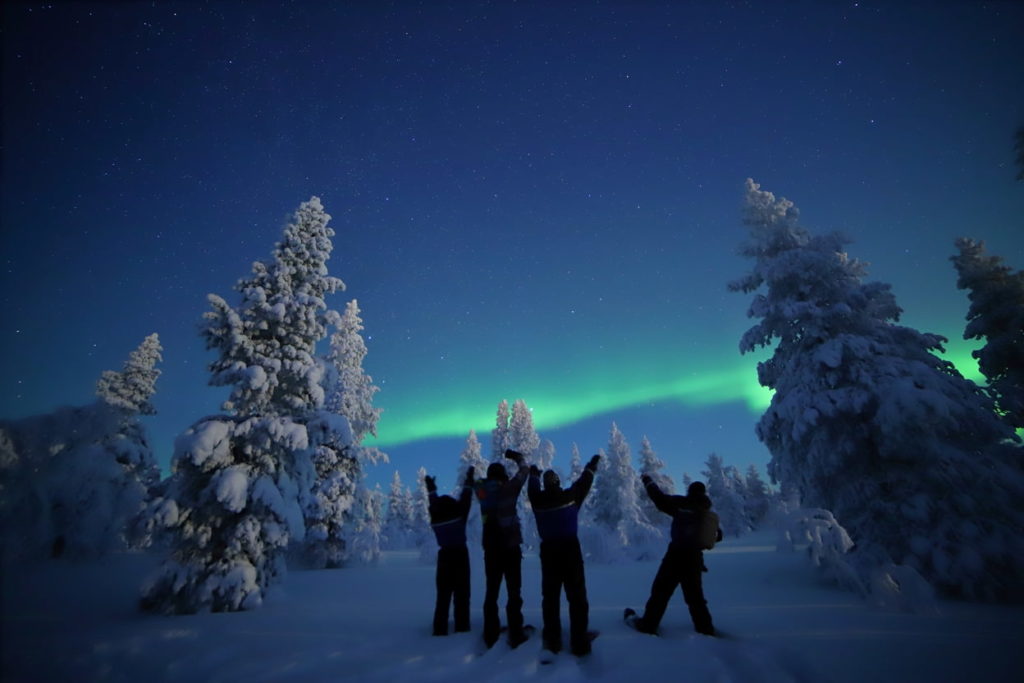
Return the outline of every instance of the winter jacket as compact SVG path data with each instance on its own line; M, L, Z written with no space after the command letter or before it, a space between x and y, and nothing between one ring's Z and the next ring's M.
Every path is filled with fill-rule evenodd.
M540 477L539 473L530 475L528 486L528 496L535 515L538 533L542 541L555 541L576 538L578 527L578 513L594 481L593 471L588 466L581 474L571 487L564 489L541 489Z
M673 520L670 531L671 545L689 545L692 533L692 526L695 522L695 517L705 511L710 510L713 502L706 495L686 496L666 494L651 480L645 487L648 495L658 510L671 516Z
M479 501L483 526L483 536L482 540L484 548L517 547L522 544L522 535L517 509L517 500L528 474L527 467L520 466L515 476L509 479L485 479L476 485L476 494Z
M472 486L467 484L463 488L457 501L447 500L442 500L434 490L429 493L429 510L432 528L440 548L451 548L466 545L466 525L472 500Z

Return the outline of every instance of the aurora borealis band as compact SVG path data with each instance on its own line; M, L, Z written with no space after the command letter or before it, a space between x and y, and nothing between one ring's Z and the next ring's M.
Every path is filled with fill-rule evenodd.
M201 416L217 412L226 390L208 387L208 354L195 330L210 292L235 302L233 284L270 253L292 211L313 194L321 198L336 232L330 270L348 285L328 303L337 311L358 298L381 418L378 444L392 460L370 472L371 483L387 482L396 469L408 483L420 466L448 477L470 429L476 429L487 456L498 401L526 400L541 436L553 440L563 465L574 441L585 455L605 446L615 420L635 450L646 434L673 476L697 472L711 450L738 467L768 462L753 428L769 398L756 379L757 354L738 354L752 296L726 291L751 265L736 253L745 233L739 210L746 177L795 202L812 234L838 230L850 237L849 256L870 263L869 279L891 283L905 325L949 337L948 356L966 375L979 379L963 332L968 302L949 261L958 235L981 239L1012 268L1024 268L1024 184L1015 180L1014 131L1024 123L1024 7L1017 3L902 3L592 2L289 3L285 2L36 3L4 2L0 315L0 418L17 418L92 400L96 379L155 331L165 349L153 416L144 420L161 463L169 463L175 437Z
M766 353L752 354L741 362L733 361L732 369L722 370L729 363L711 364L715 369L702 368L688 372L666 373L663 365L658 369L666 377L649 379L600 377L599 373L582 373L589 381L575 386L550 387L550 382L540 381L532 388L528 382L508 395L533 397L529 404L534 413L535 426L540 430L563 427L594 415L613 414L615 410L652 402L675 402L681 409L734 403L744 405L754 419L766 409L771 399L771 391L757 383L755 359L766 357ZM464 437L469 428L475 429L484 443L494 423L496 405L491 405L493 396L488 387L483 387L476 393L470 388L455 391L454 395L463 397L464 401L433 412L422 412L415 418L383 430L380 438L371 441L383 448L431 438ZM984 381L970 352L976 345L953 340L943 357L951 361L964 376L978 382ZM405 411L398 407L402 413L416 415L415 407Z

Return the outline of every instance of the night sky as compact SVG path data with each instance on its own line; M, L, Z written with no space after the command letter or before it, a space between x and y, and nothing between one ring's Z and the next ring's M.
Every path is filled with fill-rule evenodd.
M165 350L153 417L144 419L162 464L169 461L174 437L199 417L216 412L227 390L207 387L210 354L195 331L210 292L238 301L231 287L258 259L267 259L292 211L312 195L321 196L337 233L330 269L349 286L329 303L339 311L350 297L360 300L369 354L364 365L380 388L380 443L393 460L370 473L370 483L387 482L395 468L408 483L421 464L451 481L468 429L477 428L487 455L498 401L526 399L542 437L553 439L564 467L574 440L585 456L604 446L615 419L635 450L646 433L674 476L696 472L712 450L742 468L769 459L752 428L768 397L756 383L755 358L737 353L750 297L725 289L751 265L738 256L743 179L795 200L811 232L842 230L854 240L849 254L871 263L871 278L891 282L906 324L950 337L951 358L969 375L969 346L961 341L967 304L949 260L957 235L982 239L1013 268L1024 268L1024 183L1016 182L1012 134L1024 121L1024 5L1017 3L755 2L160 3L8 3L3 9L2 326L0 416L14 418L91 401L99 373L120 365L148 333L158 332Z

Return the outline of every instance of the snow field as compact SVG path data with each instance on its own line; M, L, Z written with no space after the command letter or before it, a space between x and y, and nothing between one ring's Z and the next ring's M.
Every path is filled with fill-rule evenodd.
M434 566L420 563L416 552L387 552L376 567L291 572L260 609L248 612L167 617L143 614L135 608L138 584L157 559L139 554L117 555L96 564L47 563L4 570L0 670L3 681L313 681L622 681L763 682L1014 681L1024 662L1024 608L943 602L938 617L872 609L855 596L819 582L801 553L776 553L769 532L726 541L707 554L706 592L715 623L729 637L713 639L694 634L680 593L672 599L659 638L636 633L621 623L622 609L627 606L642 610L658 561L587 566L591 627L601 632L590 657L580 660L562 652L551 665L540 665L540 560L530 553L523 559L524 616L539 632L515 651L502 641L489 651L482 648L480 633L483 581L481 552L473 549L472 632L441 637L429 635L434 596ZM568 629L567 610L563 604L563 629Z

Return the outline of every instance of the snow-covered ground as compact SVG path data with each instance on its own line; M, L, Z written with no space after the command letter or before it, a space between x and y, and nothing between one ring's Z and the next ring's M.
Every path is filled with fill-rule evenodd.
M551 666L538 664L539 637L512 651L502 642L489 652L481 649L479 628L483 582L481 557L473 555L473 632L440 638L429 635L434 595L433 566L419 563L416 553L386 553L380 566L328 571L293 571L264 607L251 612L170 617L143 615L134 606L140 580L155 560L143 555L121 555L96 564L49 563L6 570L3 575L0 681L514 681L534 679L541 681L829 681L858 683L888 681L1018 681L1024 666L1024 608L941 602L939 615L915 615L871 608L853 595L820 583L802 555L775 552L770 533L726 541L707 554L706 592L716 625L730 637L713 639L694 634L680 594L673 597L658 638L633 632L620 621L624 606L642 608L657 562L586 567L592 627L601 631L592 655L582 660L562 653ZM523 567L526 622L540 626L540 570L537 556L527 555Z

